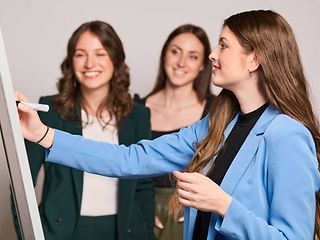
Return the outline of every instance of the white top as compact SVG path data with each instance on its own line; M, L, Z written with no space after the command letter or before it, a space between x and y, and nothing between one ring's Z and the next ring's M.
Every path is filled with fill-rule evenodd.
M83 180L83 187L81 207L80 215L85 216L99 216L112 215L117 214L117 205L118 183L119 179L102 176L85 172L84 171ZM83 137L89 139L105 142L111 143L118 144L118 132L115 123L115 119L112 120L104 130L95 117L89 115L89 124L83 126ZM81 109L81 118L86 120L86 113Z

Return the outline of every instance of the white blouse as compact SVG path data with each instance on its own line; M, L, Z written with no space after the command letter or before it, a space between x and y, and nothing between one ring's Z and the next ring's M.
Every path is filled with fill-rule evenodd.
M112 215L117 214L117 203L118 185L119 179L115 178L107 177L89 173L84 172L83 179L83 187L81 207L80 215L85 216L99 216ZM89 139L116 144L118 144L118 133L117 128L115 124L115 118L107 125L104 130L100 124L95 116L89 116L89 124L83 126L83 137ZM87 117L84 111L85 110L81 110L81 119L87 119Z

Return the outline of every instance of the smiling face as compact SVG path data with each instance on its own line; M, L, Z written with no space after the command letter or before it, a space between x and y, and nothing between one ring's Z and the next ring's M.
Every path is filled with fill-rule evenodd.
M97 36L91 32L87 31L82 34L79 38L77 43L74 55L72 60L73 64L73 70L75 75L77 79L80 84L82 91L92 91L100 90L108 92L109 87L111 78L112 78L114 70L114 65L110 58L108 53Z
M224 27L219 38L218 44L210 55L209 57L212 61L213 67L213 75L212 81L215 85L232 91L247 85L245 84L250 81L249 71L251 72L255 71L257 67L256 64L254 52L248 54L245 49L241 46L236 36L232 33L228 27Z
M164 64L165 70L168 77L169 84L176 87L187 85L190 84L191 86L199 73L203 68L204 48L202 44L199 40L194 34L190 33L183 33L173 38L168 47L165 55Z

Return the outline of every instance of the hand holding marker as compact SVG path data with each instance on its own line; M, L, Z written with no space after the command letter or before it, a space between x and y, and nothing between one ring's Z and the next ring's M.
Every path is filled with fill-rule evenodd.
M44 112L48 112L49 110L49 106L45 104L41 104L28 102L22 101L16 101L16 103L17 107L19 103L24 104L30 107L35 110Z

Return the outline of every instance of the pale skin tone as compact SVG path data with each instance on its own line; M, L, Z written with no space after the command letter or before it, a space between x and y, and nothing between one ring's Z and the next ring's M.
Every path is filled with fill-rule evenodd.
M151 128L155 131L172 131L190 125L201 118L205 105L205 101L200 102L197 97L196 93L193 89L193 82L203 68L204 48L202 44L194 34L190 33L182 33L172 39L168 46L164 61L165 69L167 76L167 82L165 88L150 96L146 100L146 106L150 108L151 114ZM160 229L163 229L163 225L158 216L155 216L155 226ZM184 218L180 217L177 222L183 222Z
M75 53L73 57L73 69L80 87L83 97L83 106L87 111L89 115L95 116L99 105L107 98L109 92L110 82L114 71L114 67L112 62L106 50L101 43L98 37L94 34L90 32L84 32L80 37L77 43Z
M245 114L255 110L266 103L266 99L260 89L258 75L256 71L259 66L259 62L254 52L247 54L233 33L225 26L220 36L218 45L209 56L213 63L213 70L214 76L211 82L220 87L225 88L233 92L239 101L241 112ZM224 217L232 201L232 197L221 189L219 186L206 176L199 173L184 173L175 171L174 176L178 179L177 183L180 203L184 206L193 207L206 212L214 212Z
M151 109L151 129L157 131L169 131L178 129L189 125L200 119L205 105L205 101L201 102L197 99L196 93L193 89L193 82L203 68L204 48L202 44L196 36L191 33L183 33L174 37L169 44L164 61L165 69L168 79L165 88L150 96L146 100L146 105Z
M97 36L89 32L84 32L80 37L76 45L76 50L72 62L75 75L80 86L84 101L83 103L89 115L95 116L99 105L108 96L110 83L114 68L113 64L107 52L104 48ZM37 113L25 105L19 104L18 109L20 110L19 115L21 119L21 126L25 138L36 143L43 136L46 131L46 126L42 125L38 126L30 120L29 116L37 117ZM50 128L47 135L40 143L43 147L47 148L52 145L54 136L54 131ZM18 92L16 94L16 98L21 100L28 101L23 95ZM29 132L24 130L30 127L33 129L33 134L27 133ZM102 114L107 117L107 110Z
M255 110L267 102L265 97L259 86L259 80L257 70L260 64L255 52L247 53L240 44L235 35L225 26L220 36L218 45L209 56L213 63L213 71L214 75L212 82L216 85L227 89L233 92L239 101L241 112L245 114ZM180 202L183 206L192 207L208 212L214 212L224 217L232 201L232 197L209 178L199 173L191 173L175 171L174 175L177 179L178 193ZM25 138L32 141L36 141L42 137L46 127L40 121L36 112L27 106L19 103L18 107L21 120L21 125L23 132ZM53 142L54 136L53 129L50 129L49 134L39 145L49 148ZM21 94L16 93L16 100L26 100Z

